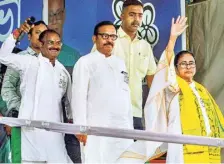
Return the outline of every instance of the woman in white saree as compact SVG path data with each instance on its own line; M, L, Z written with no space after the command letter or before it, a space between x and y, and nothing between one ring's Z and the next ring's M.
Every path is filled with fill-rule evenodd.
M216 137L221 138L223 135L224 120L220 110L210 94L204 87L193 80L196 70L196 64L192 53L187 51L182 51L176 55L174 60L173 49L176 41L174 36L174 39L171 38L166 49L161 57L158 65L157 72L154 77L154 78L145 107L145 116L146 130L165 133L204 136ZM216 147L200 146L166 143L137 141L136 143L125 152L122 155L118 161L121 162L134 162L143 163L151 158L160 156L167 151L167 156L166 163L187 163L191 162L198 163L220 163L220 148ZM176 22L172 21L171 36L178 23L180 28L186 28L185 22L178 18Z

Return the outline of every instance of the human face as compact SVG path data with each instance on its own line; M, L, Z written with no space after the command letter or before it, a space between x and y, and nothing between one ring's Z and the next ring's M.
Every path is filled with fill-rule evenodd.
M41 48L41 51L42 55L50 60L55 60L59 54L61 49L61 45L62 45L60 37L59 38L58 34L54 33L49 33L44 36Z
M60 34L61 37L63 32L63 27L65 16L65 11L64 0L48 0L48 25L49 29L53 29L54 30Z
M40 45L39 36L43 31L47 30L47 28L44 24L40 24L35 26L32 28L32 33L30 34L28 34L28 38L30 42L30 47L34 50L36 51L40 49Z
M103 25L105 26L101 26L98 30L98 34L93 36L93 41L96 45L97 50L103 54L107 57L111 55L114 45L114 42L116 39L117 38L116 31L115 27L111 25Z
M178 75L186 81L188 82L192 82L194 76L196 72L196 68L195 61L191 54L188 53L183 55L179 58L176 69Z
M121 15L122 25L123 30L127 33L136 33L138 29L139 26L140 28L142 21L143 14L143 10L142 6L138 5L129 5L131 6L127 6L123 11Z

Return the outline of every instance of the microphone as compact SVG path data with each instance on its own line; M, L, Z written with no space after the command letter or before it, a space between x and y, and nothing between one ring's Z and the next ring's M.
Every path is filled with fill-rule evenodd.
M32 26L35 21L35 17L31 16L29 20L27 20L27 24L31 26ZM22 40L25 35L25 32L21 32L21 33L16 42L17 45L21 40Z

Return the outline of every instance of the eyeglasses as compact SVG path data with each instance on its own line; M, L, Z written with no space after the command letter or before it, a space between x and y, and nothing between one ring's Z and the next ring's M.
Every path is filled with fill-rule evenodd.
M195 68L196 66L195 62L189 62L191 63L184 62L182 62L178 64L177 65L184 69L189 68Z
M49 21L52 22L54 17L57 19L55 20L61 20L62 18L62 14L64 13L64 9L60 10L55 13L51 12L49 14Z
M62 44L62 42L61 41L57 41L47 40L45 43L52 46L52 45L61 46Z
M105 39L109 39L109 37L114 41L119 37L115 34L99 33L96 34L99 35L104 39L107 40Z

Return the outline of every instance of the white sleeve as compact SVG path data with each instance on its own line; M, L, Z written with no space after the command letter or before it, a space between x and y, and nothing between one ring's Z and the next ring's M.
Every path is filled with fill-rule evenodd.
M87 125L87 102L88 90L90 74L89 73L88 66L85 59L83 57L81 58L80 58L74 67L73 71L73 75L72 94L72 98L71 103L73 114L73 120L74 124L81 125Z
M3 65L9 66L16 70L20 71L26 69L28 64L30 63L30 57L27 55L19 55L12 53L12 51L15 46L15 44L16 40L14 39L12 34L10 34L10 35L4 42L1 47L0 52L0 63L5 64Z

